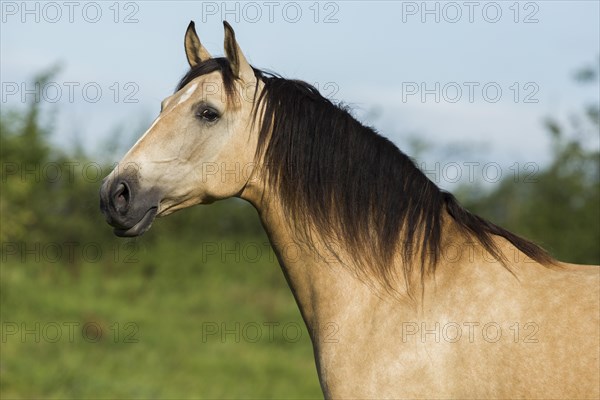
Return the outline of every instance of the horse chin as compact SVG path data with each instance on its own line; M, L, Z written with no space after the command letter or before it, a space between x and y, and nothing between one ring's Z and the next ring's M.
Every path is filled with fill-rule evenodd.
M144 215L136 224L129 228L114 228L114 235L121 237L134 237L139 236L146 232L151 226L156 216L157 212L157 207L151 207Z
M200 204L205 205L213 203L217 198L207 197L209 198L198 199L200 198L191 198L181 201L178 200L176 201L171 200L162 202L156 215L156 217L162 217L167 216L181 210Z

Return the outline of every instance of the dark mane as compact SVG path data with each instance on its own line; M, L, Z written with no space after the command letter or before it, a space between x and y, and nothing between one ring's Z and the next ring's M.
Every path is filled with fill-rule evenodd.
M533 260L546 264L554 261L542 248L462 208L453 195L438 188L414 163L411 159L386 138L357 121L345 107L336 105L324 97L312 86L304 82L286 79L255 69L255 74L264 84L264 89L256 98L255 111L260 120L257 156L264 154L265 173L271 187L278 191L284 208L298 237L313 245L315 231L323 243L338 243L357 263L357 273L365 277L376 277L386 288L394 290L394 254L402 250L405 278L410 275L414 259L418 257L422 277L429 272L433 272L440 258L443 213L447 211L460 229L474 237L490 254L508 268L507 259L493 240L493 234L503 237ZM227 59L216 59L189 72L180 83L179 89L203 71L222 69L225 87L232 83Z
M176 87L175 92L177 92L193 80L199 77L218 70L221 73L225 90L229 94L233 93L234 82L235 78L231 70L229 62L226 58L211 58L197 65L189 70L180 80Z

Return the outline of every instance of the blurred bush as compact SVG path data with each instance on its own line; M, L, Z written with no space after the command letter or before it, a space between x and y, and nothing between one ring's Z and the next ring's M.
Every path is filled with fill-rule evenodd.
M562 124L554 118L547 118L544 123L552 142L552 161L538 171L527 171L517 178L509 175L490 191L482 191L478 188L462 186L457 194L468 209L487 218L500 225L540 244L559 260L584 264L600 265L600 152L584 144L592 141L596 147L600 136L599 103L585 105L583 111L570 116L569 121ZM598 87L598 68L589 67L577 72L576 79L582 84Z

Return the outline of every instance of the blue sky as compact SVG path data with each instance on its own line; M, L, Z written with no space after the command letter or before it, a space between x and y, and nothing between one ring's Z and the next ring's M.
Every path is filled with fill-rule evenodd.
M58 62L63 67L40 101L59 110L57 142L67 147L76 136L91 152L119 128L126 143L132 143L158 113L160 101L170 94L187 67L183 49L183 36L189 20L194 19L200 38L213 55L223 54L223 18L232 23L241 47L253 65L316 84L323 93L353 106L356 115L406 150L409 135L441 146L474 148L475 154L455 151L454 161L491 160L507 166L515 162L547 162L549 155L548 138L541 121L548 115L563 119L582 108L587 102L598 101L598 87L577 85L571 77L581 66L597 64L600 53L599 1L420 2L381 1L291 2L286 1L228 2L157 1L113 2L25 2L2 1L1 54L2 108L22 106L23 91L33 75ZM599 138L592 138L588 145L598 147Z

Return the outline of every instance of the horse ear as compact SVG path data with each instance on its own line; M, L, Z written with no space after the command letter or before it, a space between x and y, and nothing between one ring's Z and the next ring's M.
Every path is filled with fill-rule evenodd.
M232 71L235 77L240 79L245 82L252 82L255 78L254 71L247 61L235 39L235 34L233 29L227 21L223 21L225 32L225 36L224 45L226 57L230 63Z
M186 31L185 38L184 42L187 59L189 64L192 68L198 64L211 58L212 58L209 53L201 43L195 30L195 22L191 20Z

